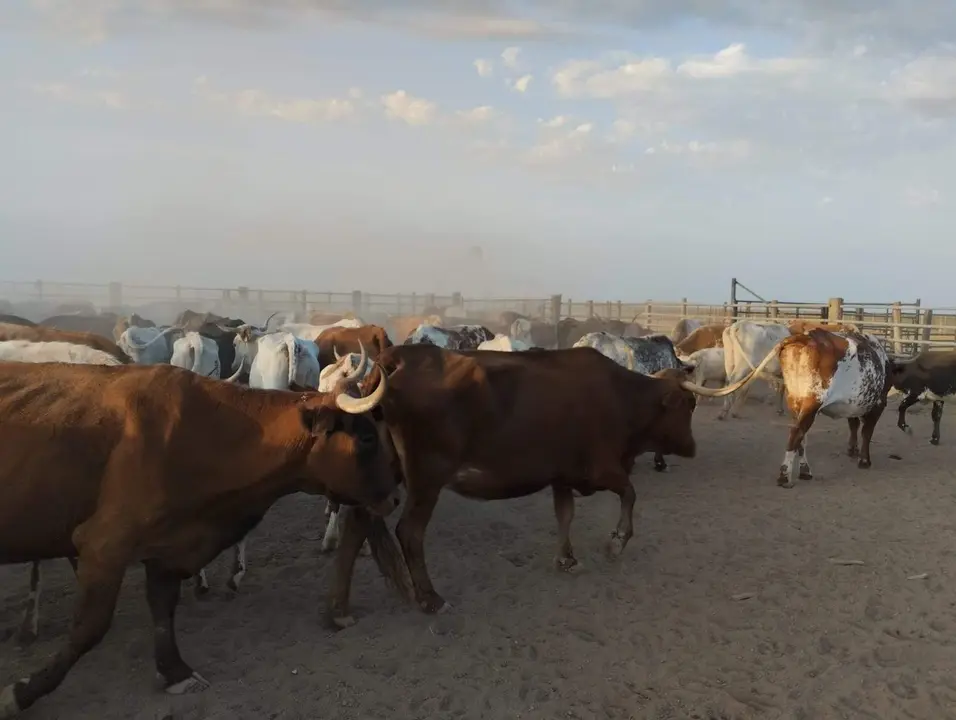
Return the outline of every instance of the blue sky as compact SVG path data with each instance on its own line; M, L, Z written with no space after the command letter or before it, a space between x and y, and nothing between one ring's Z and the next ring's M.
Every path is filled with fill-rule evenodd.
M831 0L744 0L713 4L690 0L539 0L523 3L488 0L409 0L399 5L368 0L11 0L0 7L0 237L6 278L332 290L405 291L613 299L725 300L731 275L768 297L816 302L838 294L850 301L922 300L925 305L955 305L956 223L956 46L956 2L923 0L918 12L898 0ZM468 251L483 248L480 264Z

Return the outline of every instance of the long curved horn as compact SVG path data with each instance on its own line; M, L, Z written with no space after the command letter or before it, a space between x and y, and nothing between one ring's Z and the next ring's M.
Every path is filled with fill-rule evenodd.
M358 381L362 376L368 361L368 356L365 348L360 339L359 338L360 358L357 368L344 377L344 381L347 383L353 383Z
M238 369L233 375L228 378L225 378L224 381L232 383L237 381L237 380L244 371L245 361L245 357L240 359L240 364Z
M333 346L333 351L335 360L337 363L341 360L341 356L338 352L336 346Z
M722 388L707 388L688 381L681 381L681 387L701 396L719 398L733 393L750 383L777 354L781 346L785 340L781 340L772 349L768 354L747 376L733 384Z
M133 342L131 338L127 336L127 344L131 349L138 350L145 349L170 333L176 331L184 332L182 327L177 326L171 326L146 343L141 345Z
M261 332L266 334L270 321L278 314L278 310L269 316L266 321L264 325L260 326L253 326Z
M362 414L370 411L379 405L384 396L387 389L387 381L386 374L383 369L379 366L380 371L379 376L379 382L376 388L369 396L362 398L354 398L343 392L338 394L335 401L338 408L344 412L351 414Z

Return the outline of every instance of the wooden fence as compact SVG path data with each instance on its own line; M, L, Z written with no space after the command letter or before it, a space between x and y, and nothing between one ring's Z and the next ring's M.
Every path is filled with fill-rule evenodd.
M69 283L0 281L0 299L10 303L6 311L52 312L55 307L89 303L97 309L127 313L135 310L148 317L173 315L184 308L262 319L272 312L297 312L306 318L313 312L353 312L372 321L381 317L443 310L449 318L491 319L504 311L515 311L553 324L563 316L578 319L597 318L638 324L656 332L670 333L679 320L687 318L712 323L726 323L735 318L775 321L798 319L850 322L883 339L894 354L909 355L920 349L956 349L956 308L924 308L917 302L856 303L834 298L819 302L738 301L719 304L701 304L683 299L677 302L650 300L642 302L575 300L558 295L542 298L467 298L458 293L443 295L423 293L395 294L370 293L358 290L347 292L321 292L306 290L272 290L243 287L229 288L208 288L180 286Z

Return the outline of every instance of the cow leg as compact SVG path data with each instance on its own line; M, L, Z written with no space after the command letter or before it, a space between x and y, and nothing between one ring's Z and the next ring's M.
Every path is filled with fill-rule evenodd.
M361 507L353 510L347 509L344 515L339 516L342 529L334 562L334 578L327 609L327 620L332 629L342 629L354 625L355 621L349 611L349 599L355 563L362 547L368 543L370 517ZM335 514L340 515L341 508Z
M401 518L397 524L395 532L405 558L414 589L416 600L423 611L430 614L440 612L450 607L435 590L428 574L424 556L424 534L438 500L440 486L428 477L423 477L421 483L415 483L409 479L415 475L405 472L406 478L407 495Z
M813 477L811 468L809 464L806 450L808 431L805 432L798 449L798 478L802 480L812 480Z
M911 427L906 422L906 411L918 402L920 393L910 391L907 394L901 402L898 408L898 428L905 432L911 433L912 431Z
M327 524L326 530L322 540L321 549L323 553L331 552L339 545L340 539L339 518L340 506L333 510L330 509L331 504L327 504L326 508Z
M847 453L849 457L859 457L858 436L858 432L860 424L860 418L848 418L849 437Z
M110 627L126 566L126 558L119 555L109 556L99 548L91 552L80 553L77 576L78 586L77 597L71 629L65 646L42 668L27 677L5 687L0 692L0 720L16 717L20 712L32 706L42 697L54 691L62 682L71 668L88 652L100 642Z
M620 501L620 513L617 527L611 532L607 548L610 557L618 557L623 551L633 534L633 510L636 499L636 495L627 473L619 474L604 477L600 486L618 494Z
M17 641L19 645L24 646L29 645L38 638L38 623L39 601L42 580L39 561L34 561L31 565L29 593L22 621L17 634Z
M246 539L244 538L237 543L234 547L234 554L232 570L232 574L230 578L227 582L227 586L234 591L238 591L241 582L246 572L247 567L246 560Z
M667 470L668 466L666 462L662 453L656 452L654 456L654 469L659 472L663 472Z
M867 469L871 467L870 448L872 435L885 406L880 404L879 406L862 417L862 439L860 457L858 463L858 467L862 469Z
M785 409L785 384L780 380L779 385L777 390L778 402L778 406L776 412L777 414L783 416Z
M180 598L181 575L160 566L156 561L145 561L147 598L154 626L154 652L156 668L164 683L167 694L178 695L200 691L209 687L209 683L184 662L179 651L175 634L175 612Z
M722 409L718 414L717 419L721 420L725 419L729 415L734 418L739 417L737 409L746 399L749 387L744 387L725 397ZM727 385L732 385L745 377L747 373L736 370L727 378Z
M558 528L558 552L554 559L555 568L567 572L571 572L582 569L574 555L570 539L570 527L575 513L574 498L571 489L565 486L553 485L552 488L554 509Z
M940 441L940 426L943 410L944 401L934 401L933 404L931 416L933 421L933 429L930 441L932 445L939 445Z
M777 483L780 487L793 488L793 479L794 461L801 449L806 435L812 425L819 408L818 404L808 404L800 408L794 424L791 428L783 463L780 467Z

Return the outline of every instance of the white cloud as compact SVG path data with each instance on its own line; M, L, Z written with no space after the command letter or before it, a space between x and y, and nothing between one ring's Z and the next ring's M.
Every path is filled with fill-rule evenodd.
M129 109L131 105L129 98L122 92L115 90L84 87L62 83L51 83L47 84L34 84L31 89L36 93L57 101L70 103L100 105L115 110L122 110Z
M743 43L735 43L723 49L711 57L690 59L678 66L677 73L700 79L723 78L749 73L761 73L782 75L794 73L806 72L816 66L812 60L797 58L782 58L756 59L748 56Z
M911 207L916 208L926 208L940 204L941 196L939 190L931 187L912 186L906 189L904 193L904 202Z
M487 59L478 58L473 61L473 64L479 76L483 78L490 77L493 73L493 64Z
M532 74L526 74L513 81L510 86L515 92L522 93L526 92L533 78Z
M235 92L224 92L213 89L206 76L198 77L194 84L194 92L206 101L242 114L252 116L266 116L298 123L316 123L340 120L356 114L356 107L353 100L361 97L361 91L353 87L349 92L350 98L277 98L260 89L245 89Z
M471 108L473 109L457 111L456 117L465 122L472 125L486 123L496 118L497 114L494 108L487 105Z
M890 99L910 105L921 112L933 116L956 115L956 56L950 55L926 54L908 63L894 73L887 86Z
M596 98L610 98L650 90L659 86L671 73L671 66L668 60L661 58L631 60L613 69L605 69L599 61L573 60L566 63L552 75L552 82L559 95L569 98L591 97Z
M538 123L548 128L558 128L562 127L568 123L570 119L566 116L560 115L547 120L540 118L538 119Z
M413 126L421 126L430 124L436 120L438 113L438 107L435 102L413 96L402 90L381 96L381 101L385 109L386 116L392 119L399 120Z
M518 58L522 49L513 46L505 49L501 54L502 62L505 67L513 70L518 68Z

